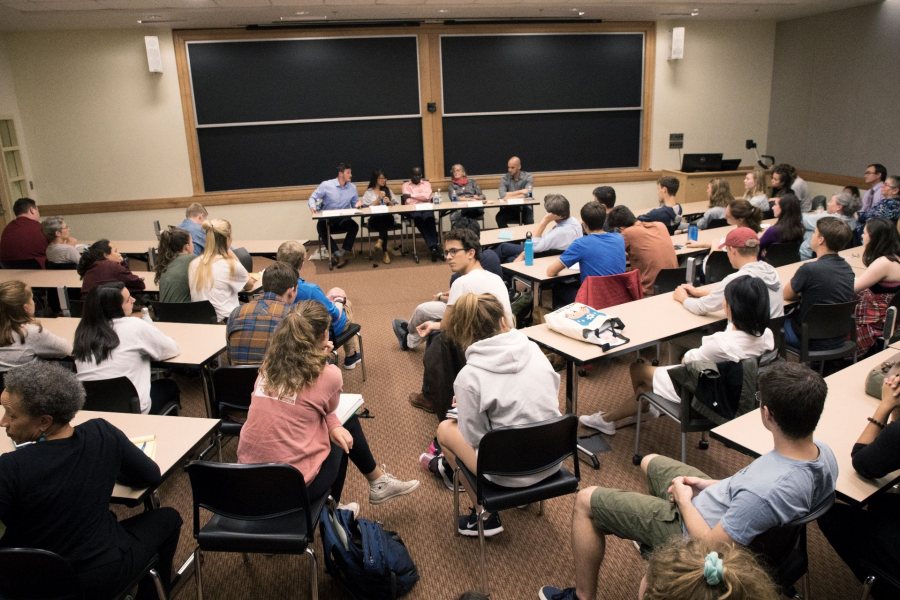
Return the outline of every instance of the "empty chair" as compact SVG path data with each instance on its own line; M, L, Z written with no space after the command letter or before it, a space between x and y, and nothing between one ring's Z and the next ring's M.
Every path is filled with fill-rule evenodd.
M242 247L234 248L232 250L240 263L245 268L248 273L253 273L253 260L251 255L246 249Z
M214 309L211 303L207 299L202 301L183 303L167 303L155 301L151 303L157 320L166 322L189 323L212 324L217 323L217 317Z
M673 291L680 285L687 283L687 267L678 267L680 268L662 269L660 270L654 282L653 291L654 295Z
M721 251L715 251L710 253L706 261L705 270L705 279L707 284L716 283L722 280L730 274L737 271L730 263L727 252Z
M157 240L159 240L161 235L161 228L160 221L158 220L154 220L153 223L154 234L155 234Z
M220 367L212 372L213 396L213 417L221 419L219 430L220 434L230 436L236 436L240 434L242 422L227 417L243 414L244 418L249 409L251 397L259 369L259 365L243 365L239 366Z
M778 267L800 261L799 249L802 241L798 241L777 243L769 245L766 250L765 261L774 267Z
M800 361L807 364L818 362L820 366L820 372L824 372L824 361L853 356L853 363L857 360L856 347L856 329L854 317L854 311L858 301L836 304L815 304L810 308L801 324L799 335L800 347L796 348L786 345L786 351L798 356ZM817 341L835 339L843 339L831 349L810 349Z
M84 410L141 414L140 399L138 393L131 381L126 377L122 376L117 378L82 382L86 393ZM179 409L178 404L174 401L166 403L159 414L166 415L178 415Z
M198 599L203 599L202 574L203 552L227 552L281 554L306 554L308 558L308 583L311 599L318 599L317 565L312 543L320 513L328 495L315 499L308 498L306 485L300 471L287 464L228 464L194 461L187 466L193 497L193 534L198 546L193 550ZM212 513L212 517L201 526L200 508Z
M334 351L334 359L337 364L337 350L347 343L351 339L356 335L358 342L358 350L360 358L362 370L363 381L366 380L365 354L363 350L363 344L360 325L355 323L348 322L343 332L338 335L332 340Z
M719 218L717 219L711 219L708 221L706 229L712 229L724 227L728 225L726 218Z

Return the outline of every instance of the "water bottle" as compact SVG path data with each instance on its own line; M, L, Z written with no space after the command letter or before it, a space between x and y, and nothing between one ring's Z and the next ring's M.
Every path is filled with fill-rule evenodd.
M527 192L526 197L530 199L533 198L533 189L531 185L528 185L527 188Z
M454 188L451 187L450 192L450 198L451 202L456 202L458 201L458 197L456 192Z
M691 223L688 228L688 241L698 241L698 235L699 229L696 223Z
M147 322L152 323L153 323L151 316L150 318L149 310L146 306L141 309L141 319Z
M534 252L532 236L532 232L527 232L525 241L524 246L525 262L526 266L532 266L534 263Z
M433 196L432 200L434 205L440 204L441 200L441 191L439 188L433 195Z

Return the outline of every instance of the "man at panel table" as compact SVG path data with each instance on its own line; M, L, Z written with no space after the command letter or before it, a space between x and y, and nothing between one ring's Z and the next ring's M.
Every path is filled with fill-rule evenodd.
M336 210L356 208L358 201L358 193L356 187L352 183L352 171L350 163L338 163L337 168L337 178L323 181L311 195L308 201L309 210L313 213L328 210ZM329 219L320 219L317 223L317 230L319 238L328 248L331 255L332 264L338 268L345 267L348 261L347 254L351 253L359 229L358 225L353 217L346 216ZM346 233L341 249L337 248L337 243L329 237L329 226L332 233Z

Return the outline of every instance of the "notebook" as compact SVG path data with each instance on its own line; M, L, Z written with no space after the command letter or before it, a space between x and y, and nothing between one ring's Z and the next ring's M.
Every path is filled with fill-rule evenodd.
M356 394L342 393L340 396L340 400L338 406L334 412L342 424L351 418L359 409L363 405L364 401L361 394Z

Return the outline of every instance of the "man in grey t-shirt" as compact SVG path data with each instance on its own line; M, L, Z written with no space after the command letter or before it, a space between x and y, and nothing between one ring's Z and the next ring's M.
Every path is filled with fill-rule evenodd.
M822 377L802 364L786 363L763 371L760 377L760 418L772 435L775 449L727 479L714 481L698 470L674 460L654 454L645 457L640 465L647 475L650 495L592 486L578 493L572 523L577 588L561 590L548 585L541 589L540 598L594 600L605 551L605 536L611 534L654 547L679 534L709 541L748 545L760 534L770 529L795 522L831 502L838 471L836 460L828 445L813 440L813 433L823 409L827 388Z
M498 191L499 198L507 200L514 199L528 199L532 193L533 179L531 174L521 169L521 162L518 157L514 156L508 160L507 172L500 180ZM533 206L513 206L499 209L496 218L498 227L503 228L508 227L510 223L518 224L521 216L521 224L534 224Z

